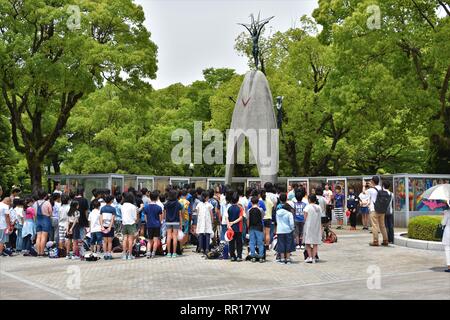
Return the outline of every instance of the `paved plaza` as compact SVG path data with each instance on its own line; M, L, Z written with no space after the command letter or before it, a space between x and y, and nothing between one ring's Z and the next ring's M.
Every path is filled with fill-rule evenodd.
M205 260L191 250L186 250L184 255L174 259L158 257L154 260L148 260L144 258L128 261L121 260L89 262L58 259L22 257L22 256L0 258L0 300L9 299L188 299L250 299L446 299L450 299L450 275L443 272L445 261L443 252L428 251L397 246L371 248L367 245L372 236L366 232L338 231L339 239L337 243L321 245L319 251L321 262L313 265L303 263L298 250L293 257L294 263L290 265L281 265L274 262L273 251L268 256L268 262L263 264L250 262L232 263L227 260Z

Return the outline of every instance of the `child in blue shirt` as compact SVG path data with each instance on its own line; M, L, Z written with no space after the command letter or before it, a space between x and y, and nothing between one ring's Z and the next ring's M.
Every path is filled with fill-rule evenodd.
M338 224L337 229L342 229L343 224L344 208L344 204L345 196L342 192L342 189L340 185L335 186L334 205L334 209L335 217L337 221Z

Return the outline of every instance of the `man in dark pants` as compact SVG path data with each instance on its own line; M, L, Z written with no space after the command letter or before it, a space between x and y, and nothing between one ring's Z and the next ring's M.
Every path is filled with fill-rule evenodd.
M358 197L355 195L353 186L349 188L349 193L347 197L347 208L350 212L350 214L349 218L351 226L351 230L356 230L357 218L357 205L359 201Z
M389 190L390 185L389 181L383 181L383 188L388 191L391 196L391 201L388 210L385 215L385 224L387 232L388 238L388 242L390 243L394 243L394 228L393 207L393 195Z

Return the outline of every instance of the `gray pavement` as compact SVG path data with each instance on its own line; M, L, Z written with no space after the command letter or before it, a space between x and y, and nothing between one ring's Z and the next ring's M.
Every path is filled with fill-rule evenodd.
M268 256L269 261L263 264L250 262L232 263L227 260L205 260L189 250L184 255L174 259L158 257L153 261L143 258L130 261L116 260L91 262L17 256L0 258L0 299L203 299L404 299L408 300L441 299L450 300L450 274L443 272L445 261L443 252L428 251L396 246L372 248L367 245L371 238L370 233L359 231L338 231L339 241L334 244L322 244L319 249L320 262L316 264L304 264L299 252L294 253L292 265L281 265L274 262L274 255L271 251Z

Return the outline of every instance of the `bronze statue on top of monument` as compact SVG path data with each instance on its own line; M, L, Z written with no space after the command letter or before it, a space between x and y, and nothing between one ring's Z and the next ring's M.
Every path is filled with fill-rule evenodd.
M274 18L274 16L261 20L260 19L260 13L258 14L258 18L255 22L254 16L252 13L250 16L251 20L251 24L238 23L238 24L243 26L247 29L250 34L252 38L253 47L252 51L256 70L258 70L259 66L259 38L263 29L268 22L272 19Z

